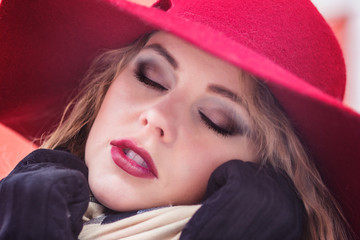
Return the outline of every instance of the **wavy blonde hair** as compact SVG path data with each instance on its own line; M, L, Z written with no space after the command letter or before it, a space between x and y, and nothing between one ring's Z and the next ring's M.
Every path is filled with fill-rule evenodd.
M283 169L293 181L299 196L304 203L307 214L307 218L302 239L325 239L329 240L350 239L350 229L336 202L323 182L314 164L310 159L294 130L288 118L265 84L249 74L241 71L241 83L244 89L244 97L253 127L249 136L257 147L260 164L269 163L277 168ZM59 147L64 147L74 154L83 159L86 139L106 93L111 83L127 64L141 49L147 42L149 34L129 46L119 49L107 51L94 60L85 78L81 93L69 103L58 127L45 141L41 147L52 149Z

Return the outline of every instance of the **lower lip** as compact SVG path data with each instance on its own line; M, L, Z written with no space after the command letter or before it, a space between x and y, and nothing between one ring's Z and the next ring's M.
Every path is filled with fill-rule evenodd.
M141 166L131 159L126 156L122 148L116 146L112 146L111 148L111 152L112 158L115 164L123 170L129 174L136 177L145 178L156 178L156 176L152 173L150 169L145 168Z

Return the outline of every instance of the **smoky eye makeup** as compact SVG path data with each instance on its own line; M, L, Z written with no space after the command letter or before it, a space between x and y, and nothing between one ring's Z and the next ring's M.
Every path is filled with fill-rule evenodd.
M146 86L155 90L162 91L166 91L169 89L165 85L164 81L160 80L163 77L158 72L153 66L152 64L145 62L139 62L136 66L134 71L134 75L137 80Z
M250 129L248 125L243 118L240 113L238 113L233 109L229 107L222 107L219 106L215 107L199 107L198 112L201 120L205 126L215 133L225 137L234 136L246 136Z
M146 54L146 56L140 56L135 60L133 74L137 80L145 86L158 91L166 91L171 88L175 81L174 74L168 65L167 67L159 58L156 54Z

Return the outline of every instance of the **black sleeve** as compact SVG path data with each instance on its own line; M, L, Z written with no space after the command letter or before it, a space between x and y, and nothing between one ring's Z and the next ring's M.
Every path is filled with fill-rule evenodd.
M280 171L276 171L271 167L260 167L253 163L245 162L238 160L232 160L222 165L214 171L210 178L206 195L206 199L203 203L202 207L196 212L185 227L180 238L181 240L220 239L250 239L254 240L271 239L301 239L305 217L305 209L303 204L296 193L295 188L289 177L284 173Z
M23 159L14 169L9 175L0 182L0 239L76 239L82 228L82 217L87 208L89 199L89 189L87 181L87 169L84 163L75 156L65 151L40 149L33 152Z

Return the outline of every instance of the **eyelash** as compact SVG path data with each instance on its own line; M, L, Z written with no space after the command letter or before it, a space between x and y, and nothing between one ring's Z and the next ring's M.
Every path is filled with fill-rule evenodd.
M201 120L205 123L208 128L219 134L224 137L226 137L231 136L235 134L235 131L231 129L232 130L223 129L225 128L220 127L208 118L205 114L200 111L199 110L200 117L201 115Z
M152 88L159 91L166 91L169 90L160 84L152 80L146 76L144 68L147 66L143 64L140 64L135 71L134 74L138 81L142 83L148 87Z

